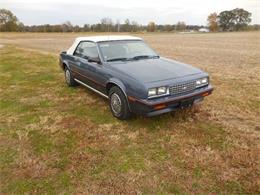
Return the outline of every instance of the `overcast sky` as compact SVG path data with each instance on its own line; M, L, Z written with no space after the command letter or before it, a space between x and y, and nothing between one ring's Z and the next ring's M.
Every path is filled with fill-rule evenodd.
M150 21L154 21L158 24L174 24L180 21L184 21L188 24L206 25L206 19L209 14L213 12L219 12L236 8L244 8L252 13L252 24L260 24L260 0L158 0L154 1L150 0L92 0L90 1L78 0L5 0L0 0L0 9L3 8L11 10L19 19L22 22L27 25L40 24L59 24L69 20L74 24L82 25L86 23L91 24L99 22L101 18L106 17L112 18L114 22L118 19L122 24L126 18L136 21L140 24L146 24Z

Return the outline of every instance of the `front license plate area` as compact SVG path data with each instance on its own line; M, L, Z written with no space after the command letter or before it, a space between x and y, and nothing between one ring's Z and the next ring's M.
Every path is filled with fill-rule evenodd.
M182 100L180 103L180 108L185 109L183 108L188 108L192 106L194 101L193 99L190 99L186 100Z

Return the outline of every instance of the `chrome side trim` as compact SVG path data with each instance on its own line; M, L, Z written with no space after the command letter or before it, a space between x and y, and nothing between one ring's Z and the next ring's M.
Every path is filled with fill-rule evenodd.
M88 85L77 79L74 79L75 81L84 86L91 90L104 97L108 99L109 99L109 97L101 92L93 88Z

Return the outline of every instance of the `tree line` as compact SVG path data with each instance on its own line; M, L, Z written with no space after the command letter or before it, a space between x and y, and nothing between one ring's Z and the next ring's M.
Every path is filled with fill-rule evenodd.
M106 17L101 19L99 23L93 24L86 24L82 26L77 25L73 25L71 22L67 21L62 24L53 25L49 24L39 25L24 25L10 10L4 9L0 9L0 31L5 32L9 32L13 31L20 32L145 32L143 31L152 32L156 32L193 31L197 31L201 28L206 28L206 26L198 25L186 25L186 22L181 21L176 24L155 24L155 22L150 22L146 25L142 25L135 21L131 21L127 19L122 23L119 21L114 22L111 18ZM251 13L243 9L237 9L232 10L228 11L224 11L219 14L215 13L210 14L207 19L210 31L234 31L245 30L249 29L252 30L256 30L260 29L260 25L248 25L251 21Z

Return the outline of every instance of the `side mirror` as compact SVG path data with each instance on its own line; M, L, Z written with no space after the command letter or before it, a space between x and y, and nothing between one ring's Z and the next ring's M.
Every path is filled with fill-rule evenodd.
M88 60L90 62L94 62L98 64L101 64L101 61L99 57L89 57Z

